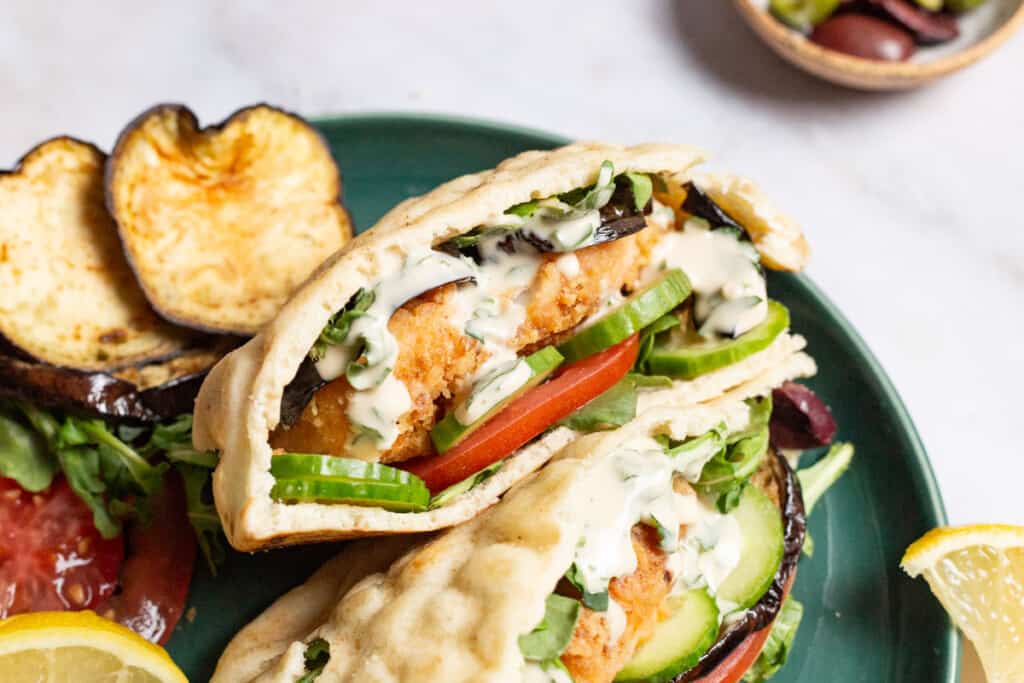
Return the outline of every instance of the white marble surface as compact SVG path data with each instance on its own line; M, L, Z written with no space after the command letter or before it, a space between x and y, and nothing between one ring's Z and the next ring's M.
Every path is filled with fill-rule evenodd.
M207 121L215 121L243 103L264 99L308 114L377 110L427 110L495 118L585 138L692 141L713 152L718 163L754 177L804 223L816 252L811 274L856 324L900 388L931 454L953 522L992 521L1024 523L1020 494L1024 460L1018 444L1024 327L1024 40L1020 35L979 66L928 89L900 95L871 95L841 90L808 77L777 60L740 22L726 0L557 2L567 20L553 17L549 2L474 3L438 0L429 3L281 2L70 3L6 0L0 30L0 164L9 165L33 143L57 133L71 133L109 147L122 124L156 100L185 100Z

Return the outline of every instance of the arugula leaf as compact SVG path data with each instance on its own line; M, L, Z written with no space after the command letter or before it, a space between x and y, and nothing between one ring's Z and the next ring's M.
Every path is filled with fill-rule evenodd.
M107 486L102 478L99 450L85 446L69 446L58 449L56 454L66 478L71 488L92 511L94 524L103 538L110 539L119 536L122 530L121 518L111 513L106 498Z
M520 650L526 660L548 662L557 658L562 654L570 642L579 616L580 604L576 600L551 593L546 600L544 618L530 633L519 636L518 641Z
M207 489L211 478L211 471L204 467L183 463L179 463L175 466L183 479L185 491L187 515L196 537L199 546L206 560L212 575L217 576L217 567L226 559L226 550L222 541L222 528L220 519L214 506L209 500Z
M744 491L750 480L738 480L720 493L716 501L716 506L720 513L727 514L733 510L739 505Z
M299 678L295 683L311 683L319 677L328 662L330 658L330 647L328 642L322 638L316 638L308 644L304 654L306 674Z
M627 375L609 389L589 402L579 409L562 420L558 424L583 433L613 429L628 423L635 417L637 400L635 380Z
M750 410L748 424L744 429L731 434L728 440L729 445L741 440L749 438L759 433L769 425L773 407L771 394L765 396L752 398L745 401Z
M742 679L743 683L763 683L776 674L786 662L803 615L803 607L799 602L790 596L784 602L760 654L755 662Z
M58 451L65 448L80 446L91 446L96 448L102 460L104 479L117 481L119 488L130 489L124 474L128 475L142 493L148 496L160 491L163 481L163 474L168 468L167 463L151 464L137 452L110 432L103 420L67 417L57 435Z
M314 362L322 359L329 346L343 344L347 338L352 322L356 319L363 316L373 303L375 299L374 291L360 288L341 311L337 312L329 319L310 352L309 356Z
M41 492L50 486L59 467L59 463L53 455L46 438L36 430L26 426L16 419L13 412L0 407L0 475L13 479L26 491Z
M215 451L200 451L194 448L192 440L193 415L185 414L168 423L158 424L153 430L147 443L141 450L147 455L158 452L163 454L171 463L184 463L212 469L216 467L219 457Z
M829 450L824 457L813 466L799 470L797 474L803 494L805 513L809 516L816 503L831 485L835 483L848 468L854 455L854 446L849 443L836 443Z
M433 509L447 505L457 497L467 492L492 476L504 465L505 460L503 459L495 462L483 469L457 483L452 485L433 496L428 507Z
M635 209L641 213L653 196L653 184L650 175L642 173L626 172L623 175L630 184L634 200Z
M575 587L580 591L582 604L589 609L598 612L603 612L608 609L609 601L609 594L607 589L597 593L591 593L586 590L584 582L579 570L575 562L566 573L565 578Z
M656 336L660 333L680 325L680 321L677 315L669 313L656 320L641 332L638 355L634 367L638 372L642 372L645 362L654 348Z

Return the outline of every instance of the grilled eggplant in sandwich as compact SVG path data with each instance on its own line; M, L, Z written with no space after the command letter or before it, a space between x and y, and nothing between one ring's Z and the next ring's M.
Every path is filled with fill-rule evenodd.
M772 629L794 627L785 605L804 536L803 502L793 471L769 446L770 397L744 400L731 393L703 405L642 405L642 414L621 429L578 437L544 467L515 486L497 504L474 519L429 540L406 536L353 542L306 583L287 594L237 635L222 656L212 681L409 683L567 682L738 680L756 660ZM756 380L754 390L767 391L774 378Z
M802 269L809 253L800 229L772 207L750 182L730 176L692 174L702 155L688 146L579 143L551 151L523 153L488 171L461 177L399 205L325 263L255 338L215 366L196 400L195 447L221 452L213 492L229 541L241 551L309 541L436 530L466 521L497 501L506 490L586 432L619 427L659 406L695 407L728 394L737 400L763 395L786 380L814 374L801 337L790 334L787 309L768 298L764 268Z

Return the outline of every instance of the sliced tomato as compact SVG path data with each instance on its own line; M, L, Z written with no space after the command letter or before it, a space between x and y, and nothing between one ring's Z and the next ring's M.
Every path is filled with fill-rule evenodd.
M739 683L743 677L758 658L772 629L771 624L749 635L721 662L709 673L693 681L693 683ZM795 575L795 570L788 580L784 594L784 598L789 594Z
M192 575L197 549L195 538L187 516L186 500L182 481L176 471L171 471L165 478L163 490L153 501L152 518L148 525L140 523L134 524L127 530L128 558L124 563L120 578L121 590L97 609L97 613L127 626L152 642L165 643L182 615Z
M634 336L604 351L564 367L550 380L524 393L458 444L442 455L417 458L400 465L424 480L433 494L464 479L510 454L617 383L634 365L638 352L638 336Z
M125 550L123 538L103 539L93 524L91 510L72 490L63 476L55 479L48 489L39 493L27 493L13 480L0 477L0 618L24 612L93 609L114 593Z

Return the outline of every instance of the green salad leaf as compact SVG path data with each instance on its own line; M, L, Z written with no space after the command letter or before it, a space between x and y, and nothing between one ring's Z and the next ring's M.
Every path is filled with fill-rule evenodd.
M226 559L226 551L223 541L222 527L209 490L211 471L205 467L179 462L175 466L182 478L185 490L187 515L196 537L199 546L206 560L212 576L216 576L218 566Z
M146 444L140 451L147 455L161 452L165 458L173 463L183 463L211 469L216 467L220 456L214 451L200 451L194 448L192 441L193 415L184 413L170 422L159 424L154 427Z
M328 347L334 345L339 345L345 342L352 324L355 319L362 317L374 302L375 296L373 290L367 290L360 288L342 310L332 316L324 327L310 352L309 357L314 361L320 360L325 354Z
M637 399L635 379L627 375L612 387L583 406L562 420L558 424L568 427L576 431L586 433L614 429L627 423L635 417Z
M317 679L323 671L327 664L330 658L330 647L328 642L322 638L317 638L309 642L304 653L305 667L306 673L295 682L298 683L311 683Z
M849 443L835 443L829 450L824 457L812 466L802 469L797 473L801 486L806 514L810 515L816 503L821 497L842 475L849 467L852 461L855 450L853 445Z
M575 587L581 592L581 600L584 606L594 611L603 612L608 609L609 599L609 594L607 589L597 593L591 593L586 590L582 577L575 562L566 573L565 578Z
M26 491L35 492L42 491L49 487L59 468L59 463L51 451L46 437L35 429L22 423L16 414L14 409L0 406L0 475L13 479Z
M579 616L580 604L577 600L551 593L546 600L544 618L530 633L519 636L519 648L525 659L540 662L550 662L558 658L564 651L571 640Z
M430 499L429 509L433 509L445 506L462 494L467 492L492 476L504 465L505 460L503 459L495 462L485 468L466 478L444 489Z
M787 597L783 604L760 654L752 666L743 677L743 683L762 683L775 675L786 662L803 615L803 607L798 601L791 597Z
M669 313L658 319L642 331L640 335L638 355L634 367L637 372L642 372L646 361L654 347L656 338L660 333L679 326L680 322L679 317L671 313Z
M635 208L638 212L642 212L653 196L653 184L650 175L641 173L629 172L625 172L623 175L630 185L634 199Z

